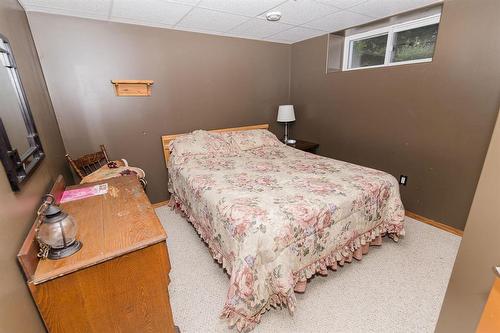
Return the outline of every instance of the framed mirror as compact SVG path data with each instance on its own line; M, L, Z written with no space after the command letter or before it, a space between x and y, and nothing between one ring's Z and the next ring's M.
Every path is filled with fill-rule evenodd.
M20 185L34 170L44 157L43 151L24 90L18 73L15 60L8 40L0 33L0 157L8 177L11 186L14 191L20 191Z

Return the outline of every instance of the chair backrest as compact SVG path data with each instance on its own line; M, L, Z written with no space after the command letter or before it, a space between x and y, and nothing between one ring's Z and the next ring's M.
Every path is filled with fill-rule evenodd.
M93 172L97 170L101 167L109 162L108 156L104 145L100 145L100 151L93 153L87 154L77 159L72 159L67 153L66 157L70 165L80 178L82 178Z

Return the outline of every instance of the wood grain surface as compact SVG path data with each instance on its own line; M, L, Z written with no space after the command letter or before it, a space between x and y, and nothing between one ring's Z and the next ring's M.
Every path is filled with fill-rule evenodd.
M32 279L33 283L37 284L113 258L156 243L166 241L166 234L139 182L135 176L124 176L105 180L100 183L108 183L108 194L101 195L62 204L62 209L74 217L78 224L78 239L84 243L80 251L69 257L57 260L44 260L40 261ZM89 184L77 185L69 188L79 188L94 185L99 183L91 183Z
M47 329L50 333L98 333L175 332L168 292L170 265L166 243L166 234L140 184L135 176L124 176L103 181L108 183L108 194L101 195L62 204L62 208L76 219L79 225L78 239L84 243L82 249L72 256L59 260L40 260L32 277L28 282L28 286ZM70 187L75 188L94 185L95 183Z
M117 332L126 333L149 332L153 333L162 332L175 332L168 292L168 274L170 267L165 241L78 271L44 283L30 286L34 298L47 328L52 333L98 333Z

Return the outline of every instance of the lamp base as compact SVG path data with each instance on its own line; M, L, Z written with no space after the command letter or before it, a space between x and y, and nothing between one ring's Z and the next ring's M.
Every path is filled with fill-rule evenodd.
M64 248L57 249L53 248L50 249L47 258L50 259L55 260L67 257L79 251L82 247L83 243L79 241L75 240L72 244Z
M284 138L283 140L286 145L288 141L288 122L285 122L284 125Z

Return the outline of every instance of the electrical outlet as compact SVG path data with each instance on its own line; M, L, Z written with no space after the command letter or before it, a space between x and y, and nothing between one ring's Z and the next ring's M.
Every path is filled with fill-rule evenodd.
M408 177L409 176L401 175L399 180L399 184L405 186L407 185Z

